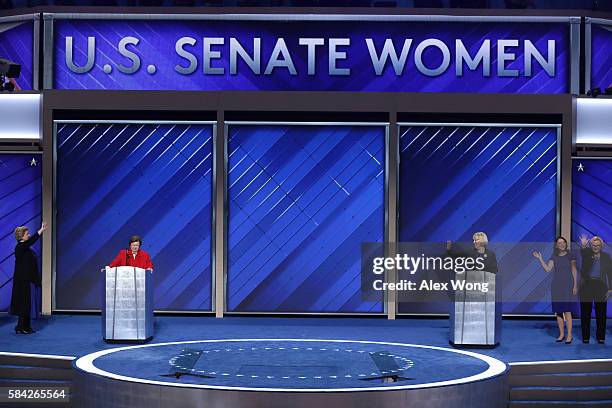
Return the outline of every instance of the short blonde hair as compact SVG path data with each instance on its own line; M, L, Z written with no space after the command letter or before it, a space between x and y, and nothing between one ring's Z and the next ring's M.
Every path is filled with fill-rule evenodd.
M590 241L591 245L592 245L594 241L599 241L599 242L601 245L602 248L604 246L604 242L602 238L598 236L593 236Z
M486 246L488 243L488 239L487 235L483 232L477 232L473 234L473 240L477 239L475 238L480 238L484 243Z
M26 232L29 230L28 227L24 226L19 226L15 228L14 234L17 241L21 241L23 238Z

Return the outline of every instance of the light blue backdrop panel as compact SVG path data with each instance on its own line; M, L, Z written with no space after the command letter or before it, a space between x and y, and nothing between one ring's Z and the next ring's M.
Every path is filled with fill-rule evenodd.
M211 310L211 223L213 126L208 124L61 123L56 125L57 163L56 309L100 309L102 276L100 269L112 261L120 249L126 248L130 235L137 234L143 236L143 249L150 254L155 268L153 276L155 310Z
M315 125L263 125L230 125L228 144L229 168L228 183L229 191L227 305L229 311L252 312L383 312L382 301L362 301L360 290L361 242L382 242L384 234L385 126Z

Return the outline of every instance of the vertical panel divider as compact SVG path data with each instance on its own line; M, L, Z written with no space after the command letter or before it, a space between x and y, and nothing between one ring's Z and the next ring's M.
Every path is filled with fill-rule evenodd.
M559 214L559 233L571 241L571 230L572 214L571 210L572 190L572 160L571 156L574 145L575 129L576 123L574 115L563 115L562 127L559 131L558 142L560 146L558 150L560 154L558 160L560 173L558 176L560 192L558 192L559 206L557 210ZM575 114L576 102L576 98L571 96L572 110Z
M55 287L54 283L55 279L56 239L55 205L56 173L56 155L55 136L56 126L53 120L53 113L51 109L43 105L41 117L42 139L43 150L42 155L42 220L48 223L48 231L42 235L42 269L41 273L42 281L42 300L41 311L42 315L50 315L55 307Z
M588 92L591 88L591 78L592 68L591 64L592 48L592 31L591 20L588 16L585 19L584 33L585 37L584 42L584 51L585 55L584 66L584 93Z
M225 312L226 298L226 259L227 253L226 249L227 233L227 207L226 205L227 193L227 129L224 119L224 111L217 111L217 120L216 129L214 133L214 142L213 169L214 173L213 186L213 225L214 231L212 231L213 241L213 269L214 273L213 280L213 306L216 318L222 318Z
M43 13L43 80L42 89L53 89L54 72L53 69L54 45L54 41L53 37L54 33L53 21L53 14Z
M39 62L40 64L40 35L41 23L40 19L41 15L39 14L34 17L33 24L33 59L32 76L33 74L32 83L32 90L40 90L40 85L39 81L40 69Z
M392 110L389 114L389 124L387 129L386 146L386 162L385 205L385 236L386 250L385 256L395 256L396 251L398 223L397 214L398 190L399 156L399 143L397 119L397 112ZM395 320L397 312L397 295L396 291L387 291L385 293L385 311L389 320ZM385 278L386 282L396 282L397 278L395 269L387 271Z
M570 21L570 93L575 95L579 94L580 88L580 57L581 59L580 34L581 21L580 17L572 17Z

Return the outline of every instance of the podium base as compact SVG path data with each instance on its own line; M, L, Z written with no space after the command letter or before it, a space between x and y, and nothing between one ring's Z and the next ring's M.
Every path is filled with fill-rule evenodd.
M469 344L455 343L450 340L449 339L449 344L454 347L457 348L470 348L477 349L475 348L493 349L497 347L501 343L497 342L494 344Z
M151 340L152 340L153 336L150 336L144 339L110 339L103 338L103 342L110 344L117 344L121 343L126 344L143 344L147 343Z

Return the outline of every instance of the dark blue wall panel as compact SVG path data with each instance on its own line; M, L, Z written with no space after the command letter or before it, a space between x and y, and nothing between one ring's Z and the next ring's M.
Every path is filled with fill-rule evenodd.
M600 236L606 244L604 251L612 253L610 243L612 243L612 159L574 159L573 164L572 193L572 238L576 242L582 234L586 234L589 238L595 235ZM612 317L612 301L608 301L607 317ZM578 165L582 165L580 171Z
M99 271L101 267L110 263L120 249L126 247L128 238L135 233L143 235L143 249L150 253L155 267L154 278L155 309L164 310L211 310L211 222L213 126L206 124L109 124L72 123L57 125L57 170L56 309L96 309L100 307L101 284L103 276Z
M9 309L12 286L12 279L14 271L14 250L16 243L14 236L14 229L18 226L27 226L33 234L41 226L42 182L41 155L16 154L0 153L0 224L2 228L0 232L0 286L4 285L0 291L0 311L5 312ZM39 240L32 249L39 254L41 245Z
M385 126L231 125L229 129L228 153L229 157L229 192L227 306L229 311L254 312L383 312L382 303L362 301L360 291L360 242L382 242L384 231L384 166Z
M400 175L399 232L401 242L443 242L447 240L472 242L472 233L483 230L492 242L517 243L516 250L507 252L524 251L523 262L514 262L511 270L502 271L504 259L500 259L501 274L505 299L515 300L504 304L504 313L550 313L550 277L545 274L531 256L528 248L519 247L520 242L554 242L556 228L557 136L557 128L510 127L432 126L419 126L400 127ZM401 303L399 312L448 313L448 304Z
M593 24L591 30L591 36L592 40L591 47L591 87L599 87L603 90L608 87L612 86L612 26L600 25Z

